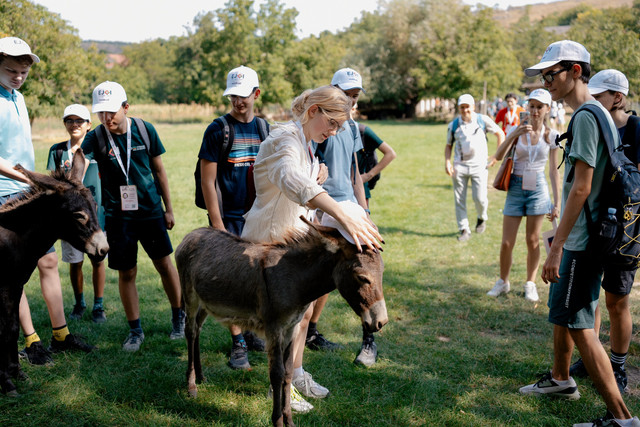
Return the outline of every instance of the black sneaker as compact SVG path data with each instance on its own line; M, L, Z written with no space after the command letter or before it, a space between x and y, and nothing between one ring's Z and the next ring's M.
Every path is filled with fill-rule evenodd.
M249 351L265 352L265 341L257 336L254 332L250 331L246 331L242 333Z
M628 385L627 374L624 366L614 367L612 365L614 376L615 376L616 382L621 394L626 394L629 390Z
M355 364L360 365L367 367L373 366L376 362L377 358L377 346L373 338L374 337L363 339L362 345L359 353L354 361Z
M68 334L63 341L59 341L52 337L51 343L48 349L52 353L57 353L67 351L74 351L79 350L88 353L95 349L96 347L86 343L80 338L72 334Z
M477 223L475 229L475 230L477 234L483 234L486 229L486 221L483 220L479 218L477 219Z
M19 352L19 357L27 360L30 364L37 365L42 365L53 364L53 360L51 354L48 350L44 348L41 341L38 341L31 344L31 346L26 348Z
M92 311L92 321L95 323L103 323L107 321L106 315L103 308L101 307L97 307L99 308L94 308Z
M251 368L248 358L248 353L246 343L242 342L243 343L238 342L233 344L230 354L228 365L233 369L245 369L247 370Z
M172 319L172 330L169 337L172 340L182 339L186 337L184 332L185 330L186 313L182 310L180 310L180 313L177 319Z
M79 320L83 317L86 307L76 304L73 308L72 312L69 314L69 318L73 320Z
M583 378L587 378L589 376L585 366L581 358L580 357L577 361L570 366L570 376L575 377Z
M312 350L317 350L332 351L343 348L342 346L336 343L334 343L328 340L321 334L316 330L313 334L307 335L306 340L306 347Z

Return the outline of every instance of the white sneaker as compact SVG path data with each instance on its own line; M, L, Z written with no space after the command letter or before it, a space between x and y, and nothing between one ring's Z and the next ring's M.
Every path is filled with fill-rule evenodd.
M299 413L306 413L310 411L314 408L313 405L306 401L301 395L295 387L291 384L291 390L290 403L292 411Z
M302 375L292 380L292 385L304 395L304 396L314 398L324 398L328 396L329 390L315 382L312 377L308 372L304 371Z
M525 299L529 301L535 302L539 300L539 297L537 291L536 284L533 282L529 281L528 280L524 286Z
M313 405L306 401L296 389L292 384L290 395L290 403L292 411L299 413L306 413L314 409ZM273 390L270 385L267 395L268 400L273 398Z
M507 294L510 290L510 285L509 281L505 281L501 278L496 281L496 282L494 286L491 290L487 292L487 295L494 297L496 297L503 293Z
M580 398L580 394L577 385L571 376L566 385L559 385L552 377L551 372L547 372L539 381L533 384L522 387L519 389L520 393L527 395L547 395L572 400L576 400Z

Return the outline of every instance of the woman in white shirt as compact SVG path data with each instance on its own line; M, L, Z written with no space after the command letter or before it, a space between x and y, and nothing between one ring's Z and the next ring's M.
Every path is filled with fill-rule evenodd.
M527 280L524 286L525 299L532 301L539 301L535 282L540 258L540 234L545 213L550 220L559 216L560 190L560 180L557 168L558 164L555 140L557 132L545 125L545 120L550 110L551 96L545 89L535 89L529 96L528 109L530 116L529 123L522 123L508 134L504 143L499 146L495 156L498 160L502 159L515 143L514 167L503 211L503 233L500 254L500 277L487 295L495 297L510 290L509 276L512 263L512 254L522 217L526 216L527 269ZM548 160L549 164L549 176L553 190L554 205L551 204L544 171Z
M361 243L372 249L379 249L382 239L374 224L364 217L350 217L337 202L316 182L319 166L312 150L311 141L321 143L337 133L349 116L352 104L350 100L340 89L330 86L325 86L312 90L307 90L292 102L293 121L272 126L268 138L262 142L254 166L254 178L256 190L256 198L252 207L246 215L242 237L252 242L280 242L287 233L304 232L309 228L299 217L308 215L310 209L319 209L335 218L353 239L360 250ZM315 382L310 375L301 368L308 323L313 311L313 302L305 314L293 343L294 363L293 385L302 383L306 386L300 391L309 397L322 398L330 392ZM314 407L297 394L296 387L292 387L291 407L299 412L306 412Z

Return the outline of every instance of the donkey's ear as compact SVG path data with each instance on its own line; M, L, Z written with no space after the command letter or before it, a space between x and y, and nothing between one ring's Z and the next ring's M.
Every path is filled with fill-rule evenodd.
M341 240L345 240L336 229L324 226L310 222L308 219L301 215L300 217L302 221L306 223L309 227L309 233L312 233L317 236L323 243L327 250L333 253L338 252L341 248Z
M14 169L26 176L30 180L33 187L35 188L39 188L46 191L49 190L54 189L58 186L59 182L50 176L46 175L40 173L27 170L18 163L14 168Z
M83 177L84 175L86 159L81 148L78 148L75 153L73 157L72 167L69 173L70 177L82 182Z

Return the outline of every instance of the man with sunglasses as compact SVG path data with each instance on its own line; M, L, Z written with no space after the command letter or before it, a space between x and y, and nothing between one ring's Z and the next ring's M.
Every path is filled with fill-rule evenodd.
M497 138L497 148L505 139L505 134L495 122L487 116L475 114L475 101L471 94L462 94L458 100L459 116L449 123L447 133L447 140L445 148L445 172L452 177L454 193L456 218L459 230L458 241L462 242L470 240L471 236L466 204L468 183L471 181L472 196L476 209L477 214L476 233L480 234L484 232L486 227L488 203L487 190L488 168L496 164L495 156L488 156L487 133L494 133ZM453 151L453 164L451 159Z
M214 120L206 129L199 154L202 189L210 225L214 228L241 236L245 221L244 215L250 208L247 203L249 179L248 171L255 161L263 137L260 130L259 118L254 115L254 104L261 94L257 73L249 67L241 66L230 71L227 76L227 87L222 96L227 96L231 103L231 111L222 117L233 130L233 139L226 158L222 152L222 148L225 137L225 130L219 119ZM243 332L239 326L232 324L229 328L232 338L232 347L228 364L233 369L249 369L248 350L264 351L264 342L251 331ZM267 131L269 126L265 123Z
M549 321L554 324L553 336L554 360L552 369L537 382L520 388L521 393L526 394L555 396L573 400L579 399L580 395L577 385L569 373L570 362L575 342L591 379L607 406L607 415L591 423L577 424L573 426L640 426L640 419L631 416L620 394L609 359L594 330L595 310L598 303L603 267L587 250L589 235L586 216L583 207L588 201L594 222L598 219L603 179L608 159L607 148L594 116L584 111L578 111L572 119L572 144L566 148L565 158L566 162L563 192L562 215L548 256L542 270L542 278L545 283L551 283L549 294ZM590 54L581 44L568 40L564 40L550 44L539 63L525 70L525 74L530 77L540 74L545 87L556 101L563 99L575 111L586 102L600 107L608 119L604 126L608 126L619 144L617 129L609 113L591 95L587 86L590 74Z

